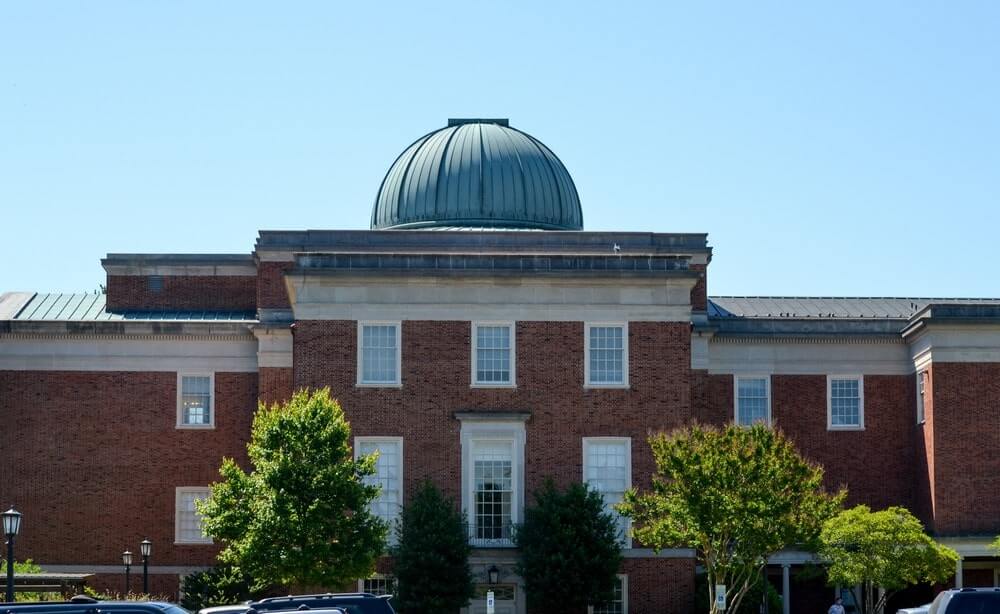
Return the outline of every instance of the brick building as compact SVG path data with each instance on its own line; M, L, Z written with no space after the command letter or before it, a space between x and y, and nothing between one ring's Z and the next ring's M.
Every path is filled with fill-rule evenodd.
M105 294L0 294L0 448L0 496L25 514L17 552L53 571L98 573L97 582L121 590L120 553L148 536L153 542L153 592L176 593L180 574L211 565L218 548L202 535L192 501L205 495L224 455L242 460L257 400L281 400L297 388L329 386L347 411L359 452L381 451L377 479L384 489L376 511L391 520L417 483L429 478L467 510L475 571L485 585L488 568L500 570L497 612L524 612L524 598L509 535L531 493L548 476L562 484L585 479L615 503L629 486L648 487L653 466L647 435L694 421L716 423L765 421L785 429L807 457L824 464L830 486L847 485L852 503L907 506L963 557L955 583L997 586L1000 561L985 547L1000 529L1000 300L747 297L707 297L710 248L704 235L584 231L582 210L570 174L547 147L501 120L456 120L414 142L392 165L379 189L369 231L260 231L252 253L235 255L109 254L102 262L107 274ZM690 612L694 601L695 564L690 550L651 551L625 538L619 603L600 612ZM770 573L793 611L808 611L831 600L832 590L794 577L809 555L791 551L774 554ZM359 583L375 590L385 581L374 577ZM485 611L480 598L468 610Z

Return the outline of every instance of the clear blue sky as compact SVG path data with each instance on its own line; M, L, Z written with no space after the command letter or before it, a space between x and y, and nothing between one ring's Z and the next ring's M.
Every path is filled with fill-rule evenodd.
M1000 2L952 2L537 2L520 3L480 2L3 2L0 9L0 290L78 291L95 289L104 279L98 260L107 252L250 252L258 229L366 228L378 183L394 158L411 141L456 116L505 117L551 146L573 174L583 203L586 229L708 233L716 254L708 276L711 294L1000 296Z

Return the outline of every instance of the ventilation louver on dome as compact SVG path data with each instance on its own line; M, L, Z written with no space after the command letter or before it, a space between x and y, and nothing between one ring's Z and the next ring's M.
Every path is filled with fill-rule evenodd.
M441 227L582 230L582 210L573 180L557 156L542 143L528 134L509 127L507 119L450 119L447 126L424 136L408 147L395 161L384 178L375 202L371 225L371 229L413 229Z

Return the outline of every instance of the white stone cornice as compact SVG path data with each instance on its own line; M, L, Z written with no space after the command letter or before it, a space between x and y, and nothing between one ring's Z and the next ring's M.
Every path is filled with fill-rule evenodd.
M277 328L259 327L253 330L258 342L258 366L262 368L291 368L293 364L293 338L290 328L286 327Z
M737 337L725 337L715 336L708 343L708 372L715 374L806 374L855 373L865 375L907 375L913 373L914 369L906 344L899 340L893 340L880 337L869 338L859 337L845 339L839 343L829 337L821 340L795 338Z

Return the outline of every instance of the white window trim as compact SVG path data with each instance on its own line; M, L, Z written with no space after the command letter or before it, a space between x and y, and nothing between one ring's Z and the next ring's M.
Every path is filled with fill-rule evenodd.
M178 371L176 381L176 428L187 430L203 430L215 428L216 406L215 381L215 372L183 371ZM187 424L183 423L183 377L209 377L209 424Z
M733 423L740 426L739 417L739 381L742 379L764 379L766 383L766 426L772 426L772 393L771 378L770 374L740 374L734 376L734 389L733 394L734 406Z
M628 322L585 322L584 331L584 389L629 389L629 339ZM590 336L590 330L595 327L621 327L623 338L623 381L619 383L590 383L590 357L591 349L589 344Z
M462 452L462 507L467 517L470 529L475 525L475 483L474 452L477 444L495 442L508 443L512 445L512 476L514 480L511 501L511 524L521 523L523 509L525 478L524 452L526 439L524 421L519 420L463 420L460 433ZM514 547L513 541L500 544L490 542L489 547ZM479 547L470 532L469 540L473 547Z
M516 322L510 321L473 321L471 325L471 388L516 388ZM478 382L477 377L477 361L478 339L477 329L481 326L506 327L510 330L510 381L506 383L486 382Z
M617 574L617 578L622 582L622 610L623 614L628 614L628 576L625 574ZM588 606L588 614L593 614L594 610L594 606Z
M357 349L356 382L356 387L391 388L393 387L398 388L402 386L401 377L401 354L402 350L401 341L401 332L402 330L401 321L358 321L357 325L356 340ZM363 326L395 326L396 334L396 379L392 382L367 382L363 381Z
M176 487L175 492L175 505L174 509L175 523L175 539L174 543L178 545L209 545L213 543L212 538L208 537L201 539L181 539L180 514L180 507L182 494L198 493L211 494L211 487L191 487Z
M926 369L916 370L916 399L917 405L916 409L917 417L916 415L918 425L926 423L926 412L927 386L929 373Z
M359 578L357 582L357 589L358 593L364 593L364 582L367 580L390 580L390 584L394 589L395 578L391 575L380 573L375 573L366 578ZM394 590L388 594L395 594Z
M354 442L354 459L358 461L362 444L367 443L393 443L398 445L398 455L399 461L398 465L399 493L399 514L401 514L404 499L404 458L403 437L393 436L356 436ZM394 526L390 526L387 538L387 545L391 546L396 544L396 535Z
M627 461L626 466L626 491L632 487L632 460L631 437L601 437L586 437L582 438L582 481L586 484L586 472L589 447L591 444L604 442L609 443L625 443ZM631 518L624 518L625 522L625 538L621 547L628 549L632 548L631 523Z
M861 431L865 430L864 376L859 374L829 374L827 377L827 429L831 431ZM859 425L832 425L832 380L857 380L859 393Z

